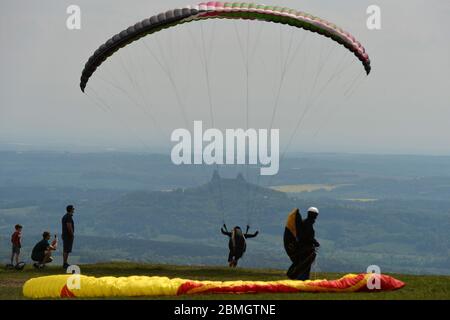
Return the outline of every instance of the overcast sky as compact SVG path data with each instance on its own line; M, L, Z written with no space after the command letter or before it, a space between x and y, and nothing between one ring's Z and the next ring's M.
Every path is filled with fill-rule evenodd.
M151 102L151 109L141 110L125 98L117 98L97 80L90 83L93 91L103 99L108 107L96 105L93 97L82 94L79 88L79 78L85 62L97 47L122 29L156 13L189 4L186 0L113 0L48 0L42 1L6 0L0 2L0 146L26 146L43 149L92 150L156 148L171 146L167 132L183 125L174 91L179 91L189 121L202 119L209 124L208 101L205 86L205 74L194 43L188 46L190 31L200 44L199 26L180 27L160 35L158 47L148 37L149 53L140 45L133 46L121 56L111 57L111 63L102 70L104 78L124 77L124 69L144 85L145 98ZM330 0L279 1L272 0L265 3L283 5L307 12L333 22L352 33L366 48L372 60L373 72L367 77L351 73L343 75L320 95L320 99L307 115L300 131L294 137L289 151L438 154L450 155L450 41L450 2L446 0L371 1L361 0L340 1ZM211 92L217 127L245 127L245 82L245 66L239 41L245 42L248 24L219 21L219 23L204 22L207 47L210 53ZM288 52L290 33L284 33L280 42L279 35L286 30L272 24L251 24L250 34L259 52L250 66L250 90L249 125L258 128L268 128L280 77L280 54ZM306 59L299 54L284 80L274 125L282 131L282 144L288 140L302 109L294 100L302 87L296 87L301 65ZM303 76L312 80L317 69L313 55L330 55L331 59L346 58L345 49L324 38L308 37L306 44L312 50ZM371 3L381 6L382 29L369 31L366 27L366 9ZM66 25L66 9L72 3L81 7L81 30L67 30ZM157 53L164 63L171 64L177 86L171 86L161 66L150 57L149 52ZM325 68L318 81L324 83L333 70ZM295 29L294 46L305 31ZM355 57L349 67L363 70ZM261 27L263 39L258 44L256 35ZM339 94L346 88L350 90L350 98ZM130 84L116 83L133 93ZM352 87L352 80L362 82ZM241 36L237 41L236 28ZM215 41L208 41L214 35Z

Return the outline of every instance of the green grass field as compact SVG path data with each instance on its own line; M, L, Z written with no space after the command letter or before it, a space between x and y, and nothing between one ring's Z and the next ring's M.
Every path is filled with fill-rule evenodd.
M450 276L425 276L390 274L398 279L404 281L407 285L402 289L392 292L364 293L325 293L271 294L245 294L237 295L223 294L168 297L157 297L156 299L271 299L310 299L332 299L336 300L373 299L395 300L402 299L450 299ZM96 276L120 276L139 275L176 277L199 280L277 280L286 278L283 270L256 269L230 269L225 267L183 266L126 263L125 263L106 263L102 264L81 265L81 274ZM62 267L57 266L49 267L43 270L36 270L29 265L22 271L0 269L0 299L24 299L22 292L22 287L25 281L31 278L36 277L63 273ZM314 276L318 279L336 279L344 274L334 273L321 273Z

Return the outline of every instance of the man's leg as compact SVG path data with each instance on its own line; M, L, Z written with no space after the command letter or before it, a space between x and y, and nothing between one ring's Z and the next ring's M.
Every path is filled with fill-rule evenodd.
M308 281L310 279L310 275L311 265L309 265L305 272L305 276Z
M40 261L42 261L42 257L40 256L34 255L33 254L31 258L34 263L33 262L33 266L36 268L39 268L40 264Z
M16 260L15 258L16 262L16 265L20 264L19 263L19 259L20 251L16 253L15 256Z
M67 260L68 262L69 253L67 252L63 252L63 263L64 265L68 264Z
M243 253L242 251L236 251L235 254L234 258L233 267L236 267L238 263L238 260L242 257Z
M309 280L310 276L310 272L312 264L315 261L316 255L315 251L311 251L306 257L303 257L301 272L300 277L299 275L298 280Z
M73 245L73 238L63 238L63 267L66 268L69 266L68 260L69 256L70 252L71 253Z
M303 273L304 274L300 274L297 279L297 280L301 280L302 281L307 280L305 274Z
M308 267L304 270L304 271L298 278L298 280L309 280L310 276L310 272L311 266L310 266Z
M46 265L44 264L50 263L54 260L53 259L51 256L52 253L51 250L47 250L46 252L45 250L45 255L43 261L42 259L41 265Z

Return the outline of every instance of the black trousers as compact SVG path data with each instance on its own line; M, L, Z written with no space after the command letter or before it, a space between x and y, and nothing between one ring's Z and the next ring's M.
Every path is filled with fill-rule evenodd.
M290 279L303 280L308 280L310 276L310 272L312 264L315 260L316 256L315 248L309 248L301 251L295 257L292 264L288 270L287 275Z
M230 250L228 258L228 262L230 262L234 260L236 261L242 257L243 253L243 252L238 251Z

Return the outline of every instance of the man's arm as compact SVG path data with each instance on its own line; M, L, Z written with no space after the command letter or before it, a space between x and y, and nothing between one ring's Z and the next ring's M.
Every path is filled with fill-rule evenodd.
M67 227L67 231L69 231L69 235L72 239L74 236L73 227L71 222L67 222L66 225Z
M55 251L57 248L57 243L53 244L53 242L51 245L50 243L46 249L46 251L50 250L51 251Z
M246 238L252 238L256 237L259 233L259 231L257 231L253 234L247 234L246 232L245 237Z
M225 231L222 227L221 229L221 233L230 237L231 237L231 232L227 232L225 228Z

